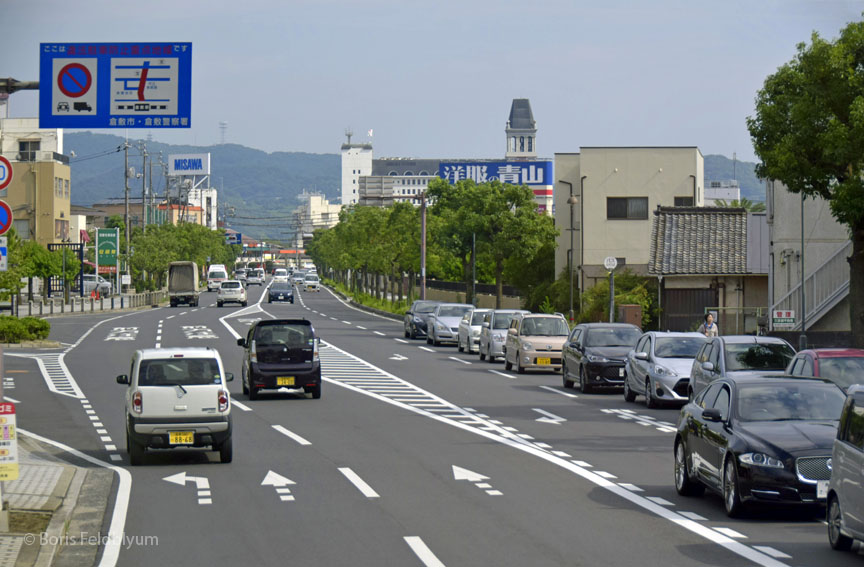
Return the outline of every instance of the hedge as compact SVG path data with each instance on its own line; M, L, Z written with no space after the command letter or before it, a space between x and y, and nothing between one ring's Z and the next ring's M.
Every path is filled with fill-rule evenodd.
M31 317L19 318L8 316L0 316L0 343L17 343L27 340L37 340L46 339L50 332L50 323L42 319Z

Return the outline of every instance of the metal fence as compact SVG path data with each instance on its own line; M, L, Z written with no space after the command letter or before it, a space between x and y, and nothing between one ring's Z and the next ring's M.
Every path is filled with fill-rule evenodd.
M32 316L37 317L44 317L69 313L94 313L154 306L167 300L167 293L163 291L156 291L136 294L123 295L97 299L93 297L70 297L70 302L66 303L60 298L45 298L41 301L12 302L4 308L11 310L12 315L20 317Z

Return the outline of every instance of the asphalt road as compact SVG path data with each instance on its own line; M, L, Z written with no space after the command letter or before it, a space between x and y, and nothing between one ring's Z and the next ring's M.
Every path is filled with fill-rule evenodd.
M404 339L401 323L356 310L327 291L300 294L296 304L256 304L263 289L250 288L250 306L215 308L215 293L203 293L200 308L161 308L121 315L67 317L52 320L52 338L67 344L63 350L40 354L44 373L34 357L5 356L6 369L13 372L20 426L132 472L131 497L114 503L125 515L126 536L151 536L150 541L122 547L119 557L122 565L168 564L333 566L449 566L816 565L860 565L860 556L831 551L823 521L812 514L762 510L737 521L725 517L720 497L682 498L675 493L672 476L672 441L677 409L650 410L625 402L620 394L585 395L562 387L560 375L548 373L519 375L449 347ZM124 447L123 387L114 378L128 372L134 349L157 346L213 346L237 378L231 385L234 422L234 462L221 465L215 453L198 450L149 452L143 466L130 468ZM307 317L322 340L323 394L319 401L297 393L273 393L253 402L240 392L241 349L235 340L253 320L272 317Z

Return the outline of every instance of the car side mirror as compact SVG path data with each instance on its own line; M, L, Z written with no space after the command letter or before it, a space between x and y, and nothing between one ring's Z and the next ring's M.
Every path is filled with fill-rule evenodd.
M634 355L635 358L639 360L646 361L648 360L648 353L644 352L636 352Z
M715 368L713 363L707 361L702 363L702 369L709 372L713 372Z
M702 418L706 421L713 422L721 422L721 413L719 409L715 408L709 408L704 410L702 414Z
M243 347L247 346L246 345L245 339L241 337L237 339L237 345Z
M225 375L226 382L230 382L234 380L234 376L233 373L229 372L226 372Z
M116 382L119 384L129 385L129 377L126 375L119 375L116 378Z

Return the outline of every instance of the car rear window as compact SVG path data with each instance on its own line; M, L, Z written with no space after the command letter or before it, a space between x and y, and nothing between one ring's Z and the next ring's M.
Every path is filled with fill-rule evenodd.
M485 313L486 312L477 312L475 311L472 315L471 321L470 325L481 325L484 319Z
M223 279L227 278L227 276L226 272L222 271L214 271L209 273L208 278L211 279L216 279L220 278Z
M510 323L515 315L515 313L497 313L493 315L492 329L506 329L509 327Z
M439 303L433 302L424 302L422 303L417 303L412 311L415 313L431 313Z
M288 290L292 290L292 288L289 283L283 282L277 282L272 284L271 289L271 290L275 291Z
M297 347L311 345L314 337L311 326L307 324L269 324L267 325L259 326L256 330L254 338L257 346L265 346L282 345L292 347Z
M864 383L864 357L840 357L836 358L823 358L819 360L819 373L821 377L829 379L846 389L853 384L857 384Z
M139 386L177 386L215 384L221 383L218 363L215 358L173 358L165 359L142 360L140 365L138 382Z
M786 344L774 343L761 344L747 343L726 343L726 371L757 370L771 370L784 371L795 354L794 350Z
M466 312L470 311L472 308L470 307L456 306L442 306L438 312L438 317L447 317L460 318L464 316Z
M230 282L223 282L221 286L222 289L235 289L241 287L241 284L238 282L234 282L228 281Z

